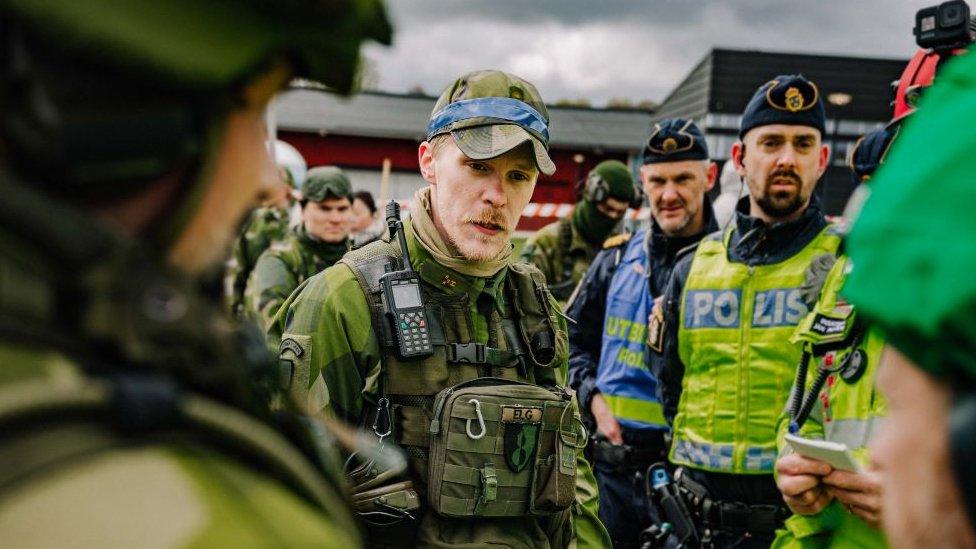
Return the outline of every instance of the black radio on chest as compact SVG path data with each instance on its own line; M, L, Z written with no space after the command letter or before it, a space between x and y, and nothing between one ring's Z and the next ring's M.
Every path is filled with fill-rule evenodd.
M386 219L390 233L390 238L396 238L402 253L403 269L384 274L380 280L385 315L389 319L397 344L399 358L404 359L418 359L427 357L433 354L429 325L422 292L420 277L412 267L400 216L399 205L391 199L386 208Z

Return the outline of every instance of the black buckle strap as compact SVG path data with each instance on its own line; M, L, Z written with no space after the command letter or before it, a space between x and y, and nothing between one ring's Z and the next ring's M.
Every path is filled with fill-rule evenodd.
M707 522L717 530L727 530L742 531L760 534L773 534L782 524L790 514L782 507L773 505L750 505L739 502L716 502L706 498L703 503L703 513Z
M773 534L791 514L785 506L760 504L754 505L738 502L717 501L708 496L705 487L684 475L676 475L677 483L685 501L694 514L700 517L706 527L714 531L748 532L754 534Z
M510 351L493 348L481 343L454 343L446 345L446 357L448 362L478 365L499 366L511 366L513 362L516 358L516 354Z

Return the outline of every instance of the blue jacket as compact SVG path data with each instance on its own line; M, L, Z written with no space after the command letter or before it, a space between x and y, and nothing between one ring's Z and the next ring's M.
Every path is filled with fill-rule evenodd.
M574 298L567 309L567 316L576 322L569 324L570 357L569 362L569 384L575 390L584 414L589 414L591 396L600 390L596 388L598 367L601 354L607 303L607 293L613 277L627 247L627 242L620 242L618 245L602 250L588 269ZM668 237L653 221L649 231L640 231L633 237L642 240L645 259L645 266L652 298L662 294L670 277L672 267L679 251L696 243L707 234L718 229L714 219L710 201L706 196L704 207L706 219L706 229L699 234L689 237ZM647 318L637 320L646 323Z

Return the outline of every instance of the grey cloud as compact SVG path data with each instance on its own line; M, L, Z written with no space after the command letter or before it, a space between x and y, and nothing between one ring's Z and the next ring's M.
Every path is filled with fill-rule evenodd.
M393 49L369 48L366 54L375 61L381 90L404 91L418 85L432 95L462 71L491 67L518 72L536 84L547 99L587 97L597 106L614 97L661 100L712 46L794 52L906 58L915 50L911 30L914 12L928 3L890 0L787 2L779 0L745 0L722 2L717 0L630 2L603 0L449 2L434 0L393 0L389 2L396 33Z

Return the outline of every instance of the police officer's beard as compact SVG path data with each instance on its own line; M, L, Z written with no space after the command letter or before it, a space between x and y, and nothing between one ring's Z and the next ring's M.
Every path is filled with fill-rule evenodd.
M802 181L796 172L789 170L778 170L767 176L762 194L756 197L756 204L769 216L775 218L787 217L800 210L805 204L806 200L802 193ZM776 179L790 179L795 186L795 192L788 195L781 193L777 195L770 189Z

